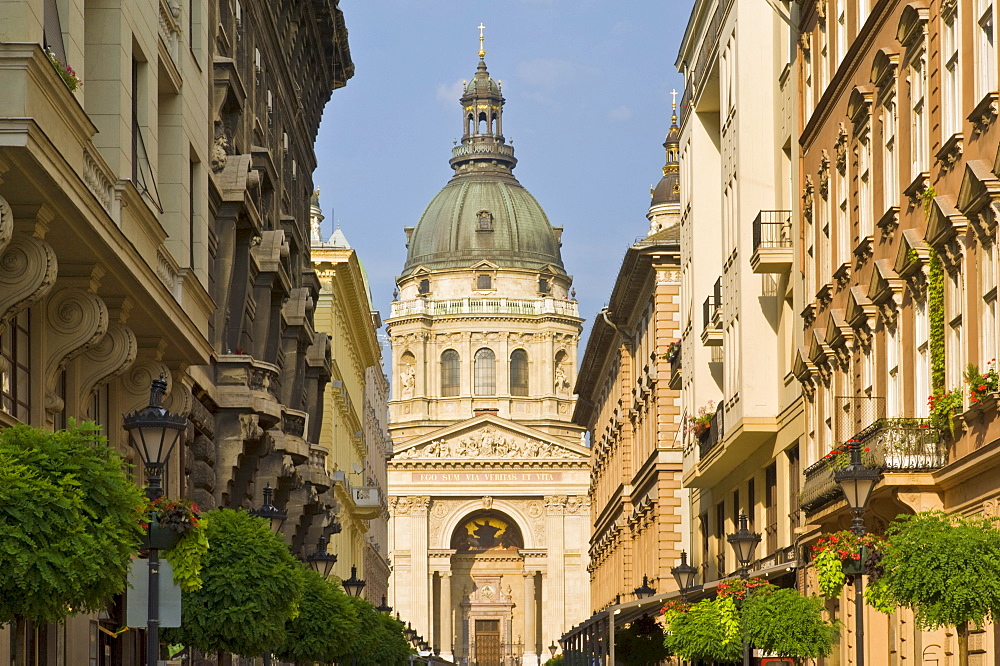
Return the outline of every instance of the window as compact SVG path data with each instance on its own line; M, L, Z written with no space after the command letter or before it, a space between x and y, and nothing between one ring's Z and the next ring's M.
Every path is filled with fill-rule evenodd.
M887 210L891 207L898 205L898 194L899 188L897 172L895 145L897 118L896 117L896 104L894 96L890 96L882 105L882 125L883 143L882 147L883 191L884 209Z
M3 360L6 370L0 374L0 409L24 423L30 422L30 397L31 391L30 356L31 347L30 312L26 310L15 316L0 336L0 356Z
M911 138L911 156L912 162L911 177L915 178L921 173L928 170L928 116L926 100L927 79L926 54L921 51L912 61L910 67Z
M962 331L964 298L964 278L961 270L957 270L946 277L945 307L947 324L946 331L946 388L953 388L962 386L964 363Z
M418 288L418 294L429 294L430 292L429 279L425 278L419 281Z
M441 358L441 393L443 397L459 396L460 388L460 358L457 351L450 349L443 352Z
M930 413L927 401L930 394L929 324L926 302L920 301L915 303L914 316L914 336L915 358L913 383L914 389L914 417L926 417Z
M477 276L476 290L492 290L492 282L490 274L481 274Z
M983 299L980 342L980 368L982 372L988 364L997 357L998 328L997 323L997 296L996 243L980 245L981 256L978 265L981 285L980 290Z
M857 145L858 167L858 207L859 237L862 239L873 236L873 214L870 131L867 125L859 135Z
M550 291L550 287L549 280L544 277L540 277L538 281L538 289L541 294L548 294Z
M886 327L886 356L887 379L886 402L886 416L890 418L901 416L901 387L900 383L899 342L898 328L896 326Z
M527 352L522 349L518 349L511 352L509 370L510 392L512 396L527 396L529 393L528 360Z
M765 491L764 495L765 513L766 554L774 553L778 547L777 478L777 463L773 463L765 469Z
M838 68L845 56L848 49L848 40L846 14L846 6L842 4L837 20L837 37L837 49L836 60Z
M800 465L799 446L797 445L787 452L788 462L789 466L788 471L788 492L789 506L791 507L789 528L794 531L799 525L799 502L798 498L800 490Z
M858 0L857 7L858 5L858 20L857 31L860 32L866 21L870 11L870 0Z
M976 60L976 94L977 100L982 99L986 94L995 90L997 86L996 77L996 61L994 0L977 0L977 21L975 54Z
M725 551L726 547L725 534L725 507L724 502L719 502L716 507L716 518L715 533L717 549L717 574L718 578L723 578L725 571Z
M486 348L476 351L474 359L474 389L475 395L494 395L496 391L495 370L495 356L493 351Z
M477 223L476 230L486 232L493 231L494 227L494 219L492 215L489 211L483 210L477 214Z
M843 173L838 168L834 174L834 190L836 205L836 240L838 249L837 256L837 266L850 262L850 252L851 230L850 221L846 167Z
M958 2L948 16L943 16L942 45L943 76L942 127L944 140L961 131L962 117L961 90L961 80L959 62L960 36L958 20Z

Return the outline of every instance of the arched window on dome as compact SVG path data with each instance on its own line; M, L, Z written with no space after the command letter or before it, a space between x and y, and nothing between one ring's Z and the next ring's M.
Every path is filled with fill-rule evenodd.
M458 396L460 392L460 357L457 351L449 349L443 352L441 356L441 394L445 397Z
M469 135L473 133L474 123L474 116L471 114L469 114L466 119L466 130L465 135Z
M475 395L494 395L496 392L495 365L496 367L495 355L493 351L487 348L482 348L476 352L474 360L474 391Z
M523 349L516 349L511 354L510 359L509 372L510 392L512 396L529 396L528 359L527 352Z
M478 120L478 127L477 134L486 134L489 128L488 124L488 120L487 116L485 112L480 112Z

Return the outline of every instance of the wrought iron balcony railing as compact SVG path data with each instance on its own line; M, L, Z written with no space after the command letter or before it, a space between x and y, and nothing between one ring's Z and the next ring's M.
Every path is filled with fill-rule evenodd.
M791 225L791 211L785 210L761 210L753 222L753 251L756 252L760 248L792 248Z

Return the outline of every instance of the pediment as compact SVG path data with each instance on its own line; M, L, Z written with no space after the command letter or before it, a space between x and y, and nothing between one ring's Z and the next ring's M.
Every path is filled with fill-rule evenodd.
M929 10L926 1L921 0L908 3L903 10L897 26L896 37L900 44L908 47L912 45L924 36L925 27L929 17Z
M982 160L971 160L966 163L966 167L955 206L967 216L972 216L992 200L1000 196L1000 181L993 172L988 163Z
M557 441L548 434L533 428L492 415L483 415L430 433L397 448L394 453L394 460L433 460L438 462L479 460L486 461L528 461L569 460L584 461L590 457L590 450L584 446Z
M929 206L929 219L926 234L926 240L933 246L940 246L957 234L964 232L968 226L968 219L955 206L954 196L946 195L934 197Z
M866 84L857 86L854 88L849 98L847 111L849 117L855 126L862 125L868 118L875 91L871 85Z
M496 270L500 267L496 264L487 260L482 260L477 262L471 266L471 270Z
M430 269L423 265L419 265L414 268L410 271L410 276L421 276L430 275L431 272Z
M903 291L904 283L893 268L888 259L879 259L875 263L868 289L868 297L874 304L883 304L899 298Z
M855 330L861 327L868 327L871 321L877 313L877 309L868 297L863 287L859 286L854 286L849 290L846 314L846 319Z
M882 47L876 54L873 60L870 77L870 82L878 88L883 88L892 84L894 80L896 70L899 60L899 54L890 51Z
M930 248L915 229L905 229L901 235L901 240L893 268L901 277L908 277L922 271L922 267L929 262L930 254Z

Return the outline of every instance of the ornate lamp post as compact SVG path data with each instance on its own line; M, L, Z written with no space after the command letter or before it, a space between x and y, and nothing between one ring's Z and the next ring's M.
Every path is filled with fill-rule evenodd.
M386 596L382 594L380 605L375 608L380 612L386 615L390 615L393 609L386 604Z
M728 535L727 540L733 547L740 566L740 579L747 580L749 576L749 566L753 561L754 551L761 539L761 535L750 531L748 527L748 518L742 512L739 517L740 527L736 533ZM750 644L744 640L743 647L743 666L750 666Z
M686 598L687 592L693 588L695 584L694 582L697 574L697 569L687 562L687 552L682 550L681 555L681 561L679 565L671 569L671 573L677 583L681 598L681 601L686 603Z
M149 405L123 417L123 428L128 432L130 443L136 450L143 463L147 479L147 497L152 501L163 495L161 484L164 469L173 449L181 439L187 425L186 417L171 413L160 405L166 392L167 383L162 375L151 383ZM159 659L159 561L158 548L153 546L154 541L150 538L148 568L147 664L156 664Z
M357 578L356 573L356 566L352 565L351 570L351 577L342 581L341 583L347 593L351 596L356 598L359 597L366 584L364 580Z
M882 476L881 471L864 465L861 461L861 454L858 442L850 442L851 461L847 467L834 471L834 479L843 491L852 515L852 531L859 537L865 535L864 520L865 508L873 489ZM863 578L860 572L854 577L855 595L856 639L857 652L856 661L857 666L864 666Z
M647 599L656 594L656 590L650 587L648 583L648 576L644 574L643 578L642 585L634 589L634 593L639 600Z
M262 492L263 496L263 503L261 508L250 511L251 515L269 520L272 534L278 534L281 530L283 524L287 517L287 511L280 509L273 504L273 498L274 490L268 482Z
M328 540L326 536L321 536L318 541L316 551L307 557L307 561L314 571L320 574L324 579L328 579L334 565L337 561L337 556L328 552Z
M556 644L554 640L553 641L548 648L550 652L551 657L553 658L555 657L558 650L558 646Z

